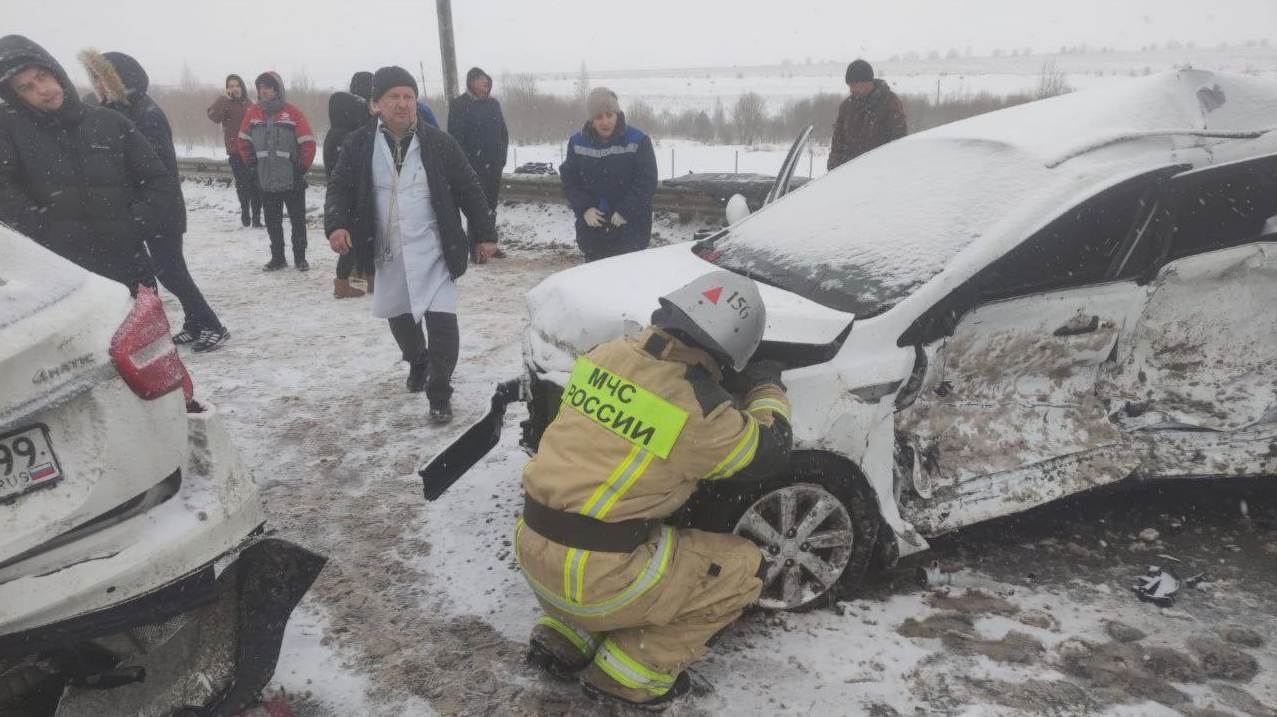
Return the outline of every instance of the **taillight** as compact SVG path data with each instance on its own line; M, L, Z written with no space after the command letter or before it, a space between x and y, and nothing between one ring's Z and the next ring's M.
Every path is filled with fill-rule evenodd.
M170 328L161 301L153 288L140 287L131 310L111 340L109 354L119 373L132 390L142 399L151 400L164 395L181 386L188 403L193 397L193 386L189 375L170 337Z

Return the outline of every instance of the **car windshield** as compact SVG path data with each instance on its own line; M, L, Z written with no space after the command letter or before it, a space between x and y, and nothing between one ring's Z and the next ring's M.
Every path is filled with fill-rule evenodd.
M975 140L917 138L885 146L796 191L700 246L702 258L830 307L865 318L886 311L942 270L959 252L983 235L1041 182L1049 171L1038 161L1003 144Z

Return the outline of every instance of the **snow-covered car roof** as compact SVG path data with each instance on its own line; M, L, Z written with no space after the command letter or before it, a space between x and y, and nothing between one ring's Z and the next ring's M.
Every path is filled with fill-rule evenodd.
M1103 189L1145 172L1178 164L1199 165L1277 150L1277 82L1248 76L1181 70L1027 104L949 124L898 140L855 159L733 227L714 246L724 254L717 262L790 289L801 283L803 295L837 309L863 315L887 310L942 271L963 275L1001 254L1061 213Z

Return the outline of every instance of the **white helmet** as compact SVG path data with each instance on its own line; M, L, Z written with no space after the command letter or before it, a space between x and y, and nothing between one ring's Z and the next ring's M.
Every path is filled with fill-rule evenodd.
M738 371L743 369L761 342L766 322L764 302L753 280L728 271L718 270L700 277L660 299L662 308L653 315L653 323L662 328L681 330L706 349Z

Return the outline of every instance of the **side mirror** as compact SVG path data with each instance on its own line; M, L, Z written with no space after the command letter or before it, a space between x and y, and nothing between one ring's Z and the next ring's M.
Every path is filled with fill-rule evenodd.
M731 196L726 205L725 213L728 226L733 225L749 216L750 212L746 199L742 194L737 193Z

